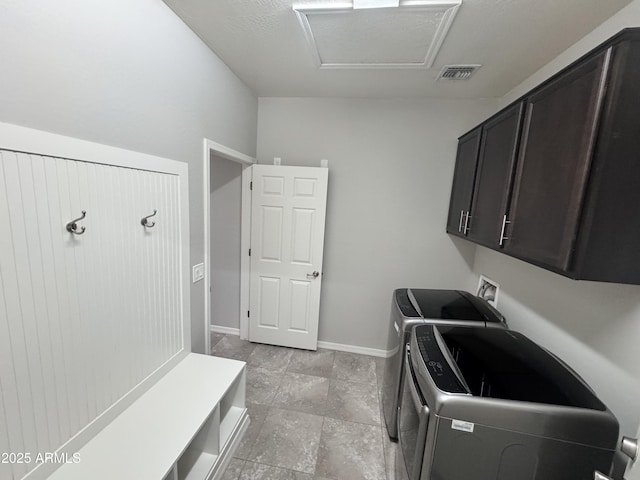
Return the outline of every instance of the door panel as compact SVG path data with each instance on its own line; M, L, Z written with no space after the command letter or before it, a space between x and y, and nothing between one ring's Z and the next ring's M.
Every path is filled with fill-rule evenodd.
M278 328L278 322L280 311L279 305L280 293L280 279L268 277L260 277L260 288L258 295L260 300L258 316L259 327Z
M261 185L262 187L261 194L271 196L282 197L284 193L284 178L280 176L265 175L262 179Z
M327 183L328 172L326 168L254 165L253 170L251 257L249 340L256 342L310 349L316 349L320 298Z
M292 214L292 237L292 252L291 261L296 264L308 266L312 264L313 228L315 211L311 209L294 208Z
M303 332L308 331L309 327L307 322L309 319L309 310L311 291L311 282L298 280L290 280L291 297L290 302L291 320L290 329Z
M317 180L313 178L294 178L294 197L305 197L310 198L314 197Z
M262 261L267 261L280 262L282 258L282 243L283 221L283 207L263 206L261 215L262 223L262 244L259 250Z
M481 135L481 127L479 127L459 139L457 152L447 225L446 231L453 234L463 236L465 235L464 227L465 219L470 210L478 156L479 147Z
M516 147L519 134L523 104L518 103L495 118L484 124L470 219L468 223L468 238L480 244L493 248L498 248L500 241L502 221L507 209L508 195L511 189L512 179L515 167L516 155Z
M529 98L528 102L522 143L511 206L509 239L505 248L506 252L562 270L569 268L591 161L591 153L604 86L604 66L610 52L603 52L562 76Z

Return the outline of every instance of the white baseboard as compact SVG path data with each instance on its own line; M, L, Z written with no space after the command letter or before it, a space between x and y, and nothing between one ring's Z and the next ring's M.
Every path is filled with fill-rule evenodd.
M216 325L210 325L210 331L212 332L225 334L229 334L239 336L240 333L239 328L228 327Z
M350 345L328 342L318 341L318 347L321 348L338 351L367 355L371 356L387 358L390 354L386 350ZM210 331L212 332L239 336L239 329L235 328L216 325L210 325Z
M366 355L385 358L389 356L387 350L376 349L365 347L350 345L334 343L330 342L318 341L318 347L332 350Z

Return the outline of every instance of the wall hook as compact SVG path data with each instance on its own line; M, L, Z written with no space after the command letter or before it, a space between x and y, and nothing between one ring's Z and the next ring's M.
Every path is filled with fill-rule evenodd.
M154 209L153 213L152 214L142 218L141 221L141 225L147 228L151 228L155 226L155 222L150 222L147 220L151 217L155 216L157 212L158 211Z
M82 235L85 231L86 229L83 225L79 231L78 228L77 222L85 218L86 216L86 211L83 210L81 216L73 220L66 224L66 230L70 233L77 235Z

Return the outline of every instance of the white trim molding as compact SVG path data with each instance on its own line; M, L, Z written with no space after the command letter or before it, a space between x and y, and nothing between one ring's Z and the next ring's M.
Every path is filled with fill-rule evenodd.
M239 323L241 339L247 340L249 336L249 319L247 313L250 309L250 259L248 252L251 246L251 187L253 170L249 164L242 169L241 228L241 266L240 279L241 283L240 296L240 316Z
M256 164L256 159L206 138L203 141L203 195L204 253L205 274L204 283L205 292L204 299L204 313L205 331L210 331L210 326L211 307L210 303L211 275L211 259L210 190L211 154L242 164L241 247L241 253L248 252L250 241L250 217L250 193L251 165ZM239 329L230 328L243 339L248 338L248 320L243 313L249 311L249 263L247 255L241 254L240 275L241 279L240 292L240 308ZM205 343L205 351L209 352L211 348L210 343L210 336L206 334ZM220 333L232 333L227 330ZM215 326L222 329L228 328Z
M385 350L359 346L335 343L322 341L318 341L318 347L320 348L343 352L361 354L371 356L386 358L390 356L391 352L388 352Z
M351 353L360 354L377 357L386 358L390 357L393 352L380 349L335 343L330 342L318 341L318 348ZM210 325L210 333L218 333L239 336L241 330L234 328L214 325Z
M211 325L210 328L210 333L216 333L233 335L238 336L240 335L240 329L231 327L228 327L216 325Z
M7 123L0 123L0 144L3 149L81 161L163 173L170 173L178 175L187 175L188 163L116 147L21 126Z

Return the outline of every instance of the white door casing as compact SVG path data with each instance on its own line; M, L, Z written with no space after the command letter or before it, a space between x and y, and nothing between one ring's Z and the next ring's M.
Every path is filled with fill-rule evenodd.
M253 165L253 177L251 227L251 260L249 341L314 350L317 346L327 188L328 168L263 165Z
M203 144L203 206L205 283L204 308L205 348L206 353L211 351L209 332L212 328L211 321L211 297L210 293L211 285L211 245L210 241L212 228L210 215L211 205L210 181L211 155L216 156L242 164L241 235L241 252L247 252L250 244L250 193L249 188L251 173L251 165L255 163L255 158L251 157L240 152L205 138ZM239 328L240 338L246 340L248 336L248 325L246 313L249 307L249 277L250 273L249 260L243 253L240 258L240 275L241 279L240 292L240 311Z

